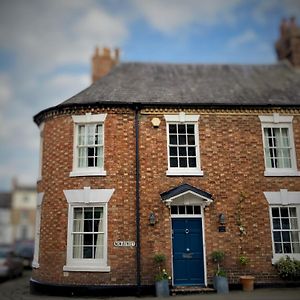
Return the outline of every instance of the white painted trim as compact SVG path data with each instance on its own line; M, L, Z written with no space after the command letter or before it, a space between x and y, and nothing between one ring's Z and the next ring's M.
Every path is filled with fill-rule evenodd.
M91 113L87 113L84 115L71 115L74 123L73 136L73 163L72 170L69 175L70 177L93 176L106 176L107 174L104 169L105 155L105 126L104 122L107 116L107 113L101 114L96 114L92 115ZM95 167L80 168L76 165L78 164L77 158L78 154L77 152L78 134L78 124L90 124L92 123L98 123L103 125L103 168Z
M204 173L201 169L197 168L192 169L190 168L170 168L166 171L166 175L169 176L203 176L204 174Z
M41 218L41 208L43 200L44 194L43 192L37 194L37 201L35 227L35 231L34 250L34 255L32 263L32 267L35 268L39 268L39 250L40 238Z
M90 203L98 204L104 203L108 203L115 189L92 189L89 187L84 187L83 189L73 190L65 190L63 191L67 200L68 204L77 203L85 204Z
M275 253L274 245L273 232L272 215L271 210L273 206L297 206L297 210L298 222L300 218L300 191L289 191L286 189L280 189L280 191L274 192L264 192L264 195L269 205L269 216L271 232L272 248L273 255L272 260L272 264L276 263L280 258L288 256L295 259L300 260L300 254L296 253L297 254L287 254L285 253L281 254Z
M72 177L92 176L105 176L108 174L102 169L98 168L84 169L79 168L75 170L71 172L70 172L69 176ZM96 170L93 170L94 169Z
M205 231L204 212L204 208L205 207L201 206L201 215L197 215L197 217L189 215L182 215L181 219L182 218L196 218L201 220L202 230L202 235L203 253L203 257L204 285L207 286L207 273L206 254L206 250L205 235ZM171 224L171 235L170 233L171 241L171 252L172 258L171 262L172 276L172 285L174 285L174 266L173 247L173 241L172 234L173 230L172 223L172 219L179 218L177 215L169 215L172 217L170 218Z
M168 206L172 205L173 201L176 201L176 204L174 203L176 205L195 205L206 206L210 205L213 201L213 200L204 196L202 196L190 190L187 191L163 201L164 202L168 204ZM186 201L183 199L178 201L177 199L186 195L188 195L190 194L194 196L195 196L195 201Z
M169 115L164 115L164 117L167 123L168 122L184 123L191 122L197 122L199 121L200 115L193 115L185 114L185 112L180 112L179 114Z
M66 265L64 266L63 267L63 271L80 272L110 272L111 268L110 266L100 266L102 265L96 266L98 265L90 266L84 266Z
M84 115L72 115L73 122L76 124L80 124L81 123L85 124L92 123L103 123L105 120L107 115L106 113L102 114L95 114L87 113Z
M63 191L69 205L68 212L68 223L67 246L67 255L66 264L63 268L64 271L77 271L100 272L109 272L111 267L107 265L108 229L108 209L107 205L115 189L92 189L89 187L84 187L83 189L73 190L65 190ZM87 206L91 205L98 205L104 209L104 233L105 231L104 242L105 245L104 250L103 259L72 259L72 237L73 211L73 206Z
M268 116L259 116L260 122L261 120L262 136L263 147L264 159L265 167L264 176L268 177L277 176L279 177L284 176L300 176L300 172L297 169L297 163L296 156L294 139L293 126L292 122L293 120L293 116L282 116L277 113L272 114L274 115ZM264 128L288 128L290 147L291 145L291 168L267 168L267 160L265 150L266 146L265 143L264 132Z
M292 123L293 119L293 116L282 116L277 113L273 113L273 115L265 116L259 116L261 123L276 123L274 124L283 123Z
M201 169L200 148L199 129L198 122L200 118L200 115L193 115L185 114L185 112L180 112L179 114L169 115L164 115L166 122L167 149L167 158L168 168L166 172L166 176L203 176L204 174ZM182 168L178 167L174 168L175 167L170 167L169 141L169 124L173 123L191 123L195 125L195 133L196 163L197 167L195 168L182 167Z
M40 133L39 157L39 163L38 172L38 176L37 181L40 181L42 178L42 171L43 155L43 150L44 134L44 127L45 123L43 122L42 122L39 127Z
M278 192L264 192L264 194L270 206L271 205L300 205L300 191L289 192L287 189L282 189Z

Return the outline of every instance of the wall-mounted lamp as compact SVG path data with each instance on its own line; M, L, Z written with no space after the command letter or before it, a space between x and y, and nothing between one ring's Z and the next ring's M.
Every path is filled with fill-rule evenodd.
M226 232L226 225L225 227L226 221L225 215L226 214L223 213L219 214L219 224L220 224L218 228L219 232Z
M222 212L219 216L219 221L220 225L225 225L226 221L225 218L225 214L223 213Z
M150 212L149 219L149 224L153 226L153 224L154 226L156 222L156 218L154 213L152 212Z

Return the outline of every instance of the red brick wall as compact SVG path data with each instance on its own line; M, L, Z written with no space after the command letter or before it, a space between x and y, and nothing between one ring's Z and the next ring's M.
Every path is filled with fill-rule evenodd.
M140 125L140 153L141 245L141 266L142 284L153 284L155 268L153 262L153 255L158 252L163 252L168 256L167 267L171 272L171 221L168 208L161 202L160 194L182 183L188 183L212 194L215 201L205 209L205 235L208 277L209 281L216 267L212 263L210 257L212 250L224 250L226 255L224 266L228 271L230 282L236 282L239 274L244 272L237 263L237 258L242 251L251 259L248 270L256 276L258 282L266 282L278 278L271 263L272 251L268 203L263 195L263 191L278 191L283 188L292 191L300 191L300 180L294 177L264 177L264 162L260 120L257 116L268 114L263 112L224 111L220 112L200 111L199 127L201 167L204 172L204 177L167 177L167 152L166 125L162 114L142 114L139 119ZM135 248L115 248L112 243L117 240L135 240L135 155L134 112L126 109L106 110L108 114L105 123L105 163L106 177L69 177L73 159L73 123L70 115L57 116L46 121L44 132L44 145L42 179L38 185L39 192L45 192L42 209L42 214L39 269L34 270L33 278L45 282L87 284L136 284ZM68 205L63 193L63 189L82 189L85 185L94 188L112 188L116 189L109 203L108 210L108 259L111 269L111 273L96 273L70 272L66 278L62 272L66 261L67 221ZM293 123L298 167L300 169L300 117L295 114ZM243 224L248 234L241 236L237 224L237 211L241 193L245 195L240 211ZM218 233L218 216L222 211L226 216L226 232ZM151 227L148 220L151 210L155 213L158 222ZM158 128L154 128L151 123L152 117L159 117L162 122ZM91 113L103 112L100 109ZM284 114L294 115L286 111Z

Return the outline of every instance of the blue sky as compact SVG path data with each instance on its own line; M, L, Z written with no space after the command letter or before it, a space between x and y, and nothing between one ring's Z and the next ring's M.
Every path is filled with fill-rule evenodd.
M86 0L1 0L0 5L0 190L10 190L12 176L16 176L22 184L35 184L37 175L39 155L39 132L32 120L33 115L46 108L60 103L89 85L90 81L90 60L96 45L100 47L119 47L121 51L121 61L167 62L180 63L218 63L263 64L275 63L276 59L273 45L279 34L278 28L281 18L295 16L300 21L300 0L149 0L112 0L108 1Z

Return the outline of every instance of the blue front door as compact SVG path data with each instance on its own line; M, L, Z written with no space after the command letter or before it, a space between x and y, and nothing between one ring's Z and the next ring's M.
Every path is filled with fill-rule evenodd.
M204 276L203 246L202 223L202 218L172 218L173 240L173 269L174 285L205 285Z

